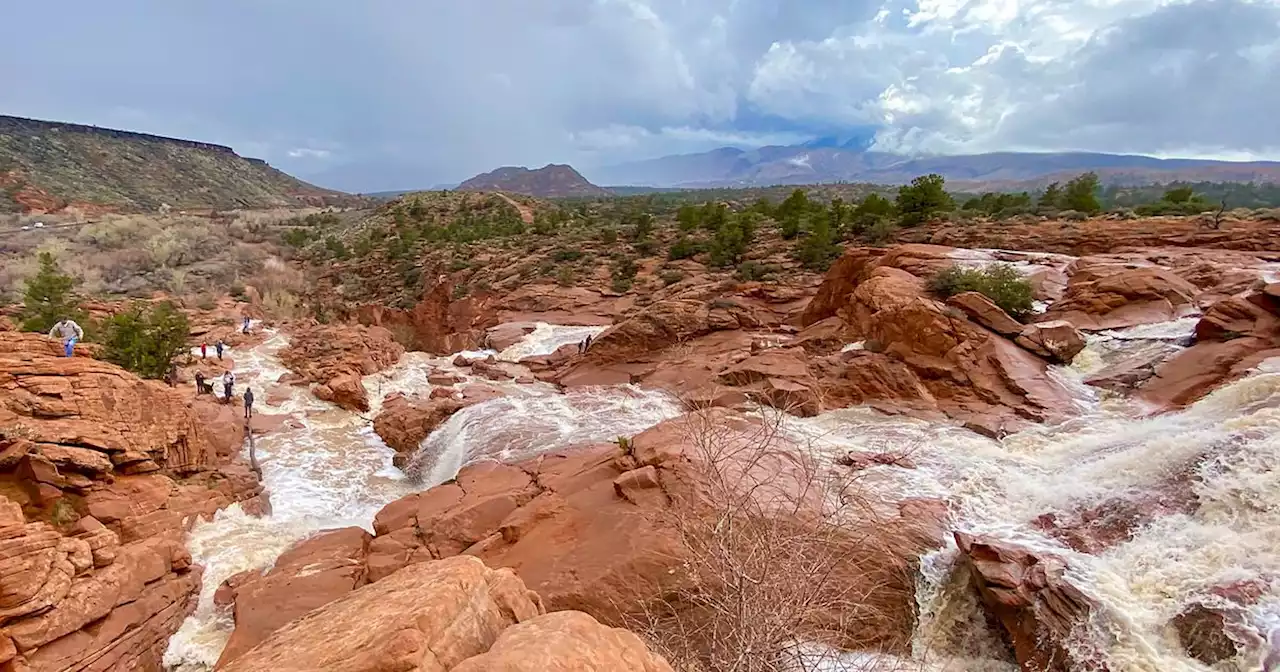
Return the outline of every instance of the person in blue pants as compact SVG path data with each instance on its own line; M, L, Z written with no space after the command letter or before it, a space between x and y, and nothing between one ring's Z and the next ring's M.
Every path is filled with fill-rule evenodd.
M50 331L49 336L61 339L64 347L64 353L65 357L72 357L74 353L74 346L77 341L82 339L84 335L82 328L73 320L67 318L56 323Z

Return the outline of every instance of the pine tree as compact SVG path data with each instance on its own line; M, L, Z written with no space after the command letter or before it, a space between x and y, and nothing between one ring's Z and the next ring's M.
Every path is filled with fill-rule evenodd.
M28 331L47 332L58 322L64 319L82 320L83 316L72 293L75 282L75 278L61 272L55 257L50 252L42 252L39 256L40 269L36 274L26 280L24 292L22 318L22 328Z
M104 358L145 378L162 378L167 372L173 359L186 350L186 342L190 331L187 317L169 302L163 301L150 308L144 302L136 302L126 311L115 315L108 319L104 331Z

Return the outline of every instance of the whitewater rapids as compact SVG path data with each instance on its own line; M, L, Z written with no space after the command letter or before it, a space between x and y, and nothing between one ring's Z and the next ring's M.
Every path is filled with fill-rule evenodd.
M1096 334L1070 367L1057 367L1051 374L1074 395L1079 417L1056 426L1036 426L996 442L953 425L882 415L861 407L785 420L785 430L823 459L852 450L906 450L916 467L871 466L864 483L890 501L907 497L935 497L948 502L957 530L987 535L1060 556L1072 566L1068 579L1101 606L1100 618L1078 643L1080 655L1107 662L1113 672L1256 672L1266 634L1280 625L1280 361L1268 361L1249 377L1216 391L1184 411L1156 416L1133 400L1083 385L1081 379L1134 352L1154 350L1172 354L1189 344L1196 318ZM460 410L424 441L415 459L422 478L413 482L391 464L392 452L372 431L368 419L319 401L298 387L278 407L263 405L262 412L289 414L294 423L258 439L258 452L274 511L258 520L233 507L193 529L188 545L205 572L198 610L172 639L164 661L172 671L193 672L211 669L231 632L231 618L213 607L212 594L223 580L241 570L266 568L293 542L317 531L350 525L369 528L375 512L394 499L452 478L461 466L477 458L518 459L575 444L630 435L680 413L680 407L666 395L626 387L561 393L549 385L500 383L507 396ZM912 655L906 659L858 651L822 661L824 672L1017 672L1001 636L991 630L950 540L947 546L922 558L917 594L920 615ZM1031 525L1040 514L1071 511L1148 492L1189 469L1198 505L1191 513L1167 515L1099 555L1079 554ZM1244 655L1211 668L1186 656L1167 622L1189 603L1209 600L1209 588L1238 580L1262 584L1265 595L1246 611L1250 632L1239 636ZM445 359L410 352L393 368L364 380L375 409L389 392L426 392L432 369L466 375ZM514 361L579 341L597 328L538 326L532 334L502 352L480 351L460 354ZM288 342L275 333L264 345L234 356L239 379L260 388L285 372L276 355Z
M395 367L363 379L373 408L368 415L355 414L314 398L305 387L290 387L289 397L277 405L267 404L265 390L288 371L279 361L279 352L289 344L285 335L270 331L266 343L246 351L230 352L239 389L247 385L257 389L257 412L290 416L282 427L256 439L256 451L272 506L271 515L254 519L235 504L192 529L187 542L195 562L205 567L198 607L169 642L163 663L174 672L205 672L213 668L234 627L231 613L215 608L212 595L224 580L241 571L269 569L275 559L293 543L319 531L353 525L372 531L373 516L387 503L452 478L465 463L482 458L515 459L576 444L609 441L633 434L681 413L679 404L667 395L628 387L573 391L562 395L551 385L483 382L503 389L509 395L460 410L423 443L438 459L422 465L426 478L412 480L391 464L394 453L372 430L371 422L386 394L397 392L426 394L432 389L426 378L433 371L449 372L469 381L468 371L451 365L452 357L439 358L408 352ZM599 332L603 327L562 327L540 323L532 334L501 353L482 351L457 353L467 357L495 356L508 361L545 354Z

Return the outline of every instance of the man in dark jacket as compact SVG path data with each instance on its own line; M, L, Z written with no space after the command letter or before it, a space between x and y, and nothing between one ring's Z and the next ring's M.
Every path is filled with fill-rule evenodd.
M252 407L254 400L253 394L250 388L246 388L244 395L244 416L247 421L252 418Z

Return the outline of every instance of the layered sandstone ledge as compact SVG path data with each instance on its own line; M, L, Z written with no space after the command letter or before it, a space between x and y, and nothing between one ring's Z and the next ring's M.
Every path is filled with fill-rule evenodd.
M194 390L177 390L138 378L113 365L84 357L62 358L48 351L48 338L0 330L0 669L40 671L130 669L157 669L169 637L195 607L201 575L184 546L184 533L198 519L239 501L250 512L267 510L267 500L253 471L232 459L243 437L228 408L189 399Z

